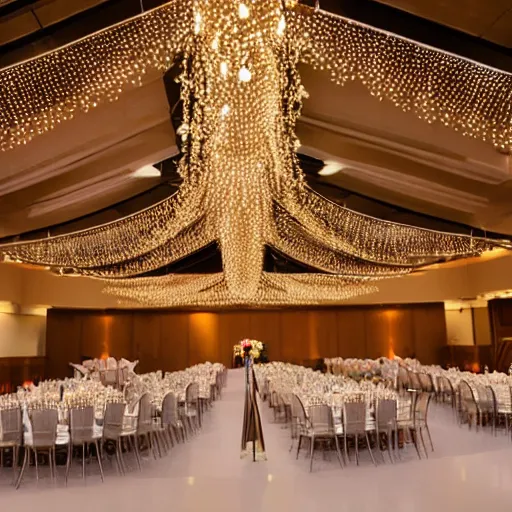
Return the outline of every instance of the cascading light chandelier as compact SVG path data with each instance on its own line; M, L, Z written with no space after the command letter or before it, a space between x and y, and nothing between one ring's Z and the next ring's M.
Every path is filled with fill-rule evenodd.
M179 54L183 73L179 76L184 117L177 134L182 137L184 154L178 166L183 182L176 194L154 206L116 222L78 232L36 241L5 244L0 249L6 258L48 266L64 274L78 274L107 280L107 290L130 303L156 306L329 303L374 290L372 282L409 273L416 268L445 259L477 255L505 242L437 232L379 220L336 205L307 188L295 153L300 145L294 130L306 92L301 84L297 65L303 61L329 73L336 84L359 78L376 97L384 98L430 122L436 121L505 149L512 147L511 111L512 79L509 75L290 1L266 0L178 0L44 56L0 72L0 146L6 151L105 101L116 99L129 84L138 85L150 70L166 71ZM220 274L139 277L179 260L216 241L221 249L223 270ZM319 272L312 274L264 273L264 253L267 245Z

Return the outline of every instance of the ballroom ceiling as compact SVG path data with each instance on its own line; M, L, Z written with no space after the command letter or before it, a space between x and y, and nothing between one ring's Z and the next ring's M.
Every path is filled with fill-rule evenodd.
M474 0L374 0L395 8L400 9L412 14L467 33L503 46L507 48L512 48L512 0L490 0L486 1Z
M326 169L314 178L314 186L338 201L346 200L347 190L355 197L371 197L378 201L365 206L353 199L362 211L379 216L390 215L377 206L382 202L396 206L393 220L410 221L409 210L448 221L500 233L512 234L512 206L510 202L512 161L509 155L501 154L489 144L466 138L440 125L430 125L373 98L356 82L341 88L334 86L326 76L304 66L300 72L309 95L298 128L302 153L326 163ZM148 200L144 192L154 190L156 195L168 193L175 185L155 187L168 181L169 175L136 173L141 169L166 160L178 154L173 127L169 121L171 108L161 76L149 76L142 87L123 94L118 102L104 105L32 141L29 150L22 148L0 154L0 236L5 237L81 218L73 226L84 227L91 222L89 214L101 210L94 222L106 222L128 213L126 199L136 196L141 205ZM114 0L44 0L35 1L13 0L0 3L0 65L6 65L45 51L140 12L140 0ZM478 54L494 62L497 58L505 70L510 60L509 43L490 35L492 26L502 23L499 19L480 32L461 15L457 25L447 2L409 1L389 1L393 6L416 14L408 19L425 27L421 18L426 18L480 37L481 45L472 37L446 28L453 39L440 38L440 47L454 40L466 42L463 48L478 48ZM402 12L369 0L347 1L324 1L321 7L362 18L371 16L371 10L361 8L373 5L375 17L382 7L393 13L379 22L399 26ZM508 20L505 1L493 0L480 7L478 19L482 24L494 13ZM28 30L30 17L39 19L38 27ZM144 0L145 9L164 2ZM468 2L464 13L472 12L468 6L482 2ZM440 6L438 10L427 10L432 3ZM439 17L434 19L429 13L438 12ZM21 28L17 34L13 28L16 24Z

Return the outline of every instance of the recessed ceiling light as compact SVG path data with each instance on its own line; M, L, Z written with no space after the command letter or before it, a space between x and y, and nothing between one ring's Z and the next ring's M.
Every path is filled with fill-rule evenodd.
M135 171L132 175L132 177L139 178L147 178L160 177L161 173L159 169L158 169L152 165L146 165Z
M328 176L333 175L339 172L345 168L346 167L342 164L334 161L327 160L324 162L324 166L318 173L319 175L324 176Z

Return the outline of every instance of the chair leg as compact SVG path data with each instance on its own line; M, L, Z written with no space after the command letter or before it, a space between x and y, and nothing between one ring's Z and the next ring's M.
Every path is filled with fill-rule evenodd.
M415 433L411 432L410 431L411 437L418 455L419 459L421 459L421 456L418 443L418 434L416 430L413 432Z
M122 457L122 453L121 438L116 439L116 458L118 467L121 475L125 474L123 461Z
M310 438L310 472L312 472L313 468L314 451L315 447L315 437L312 435Z
M299 457L300 447L301 449L301 447L303 435L299 435L297 451L296 456L297 461Z
M36 480L39 481L38 461L38 456L37 449L34 449L35 464L36 472Z
M54 446L52 451L53 461L53 465L55 472L57 471L56 456L56 447Z
M337 454L338 459L341 467L343 468L343 464L341 452L339 444L339 440L337 435L335 433L334 437Z
M423 431L422 427L419 427L419 429L420 437L423 448L424 451L427 459L428 459L428 452L427 452L425 444L423 435Z
M104 482L104 475L102 461L101 453L99 444L100 444L97 438L94 442L96 450L96 454L100 471L100 474L102 482Z
M16 478L18 463L19 448L16 444L13 448L13 459L12 463L13 471L13 483L17 482L16 481Z
M358 438L358 434L356 434L355 437L355 451L356 465L359 465L359 459Z
M29 454L30 448L26 447L25 445L24 457L22 466L16 482L15 487L17 489L19 489L25 470L29 459Z
M168 426L167 426L165 430L165 434L167 438L169 449L170 451L175 445L175 443L173 437L172 427L170 425Z
M348 448L347 436L345 432L344 437L344 449L346 456L347 460L347 464L350 463L350 460Z
M156 444L156 450L154 449L154 454L156 460L156 453L158 453L159 458L162 458L162 448L161 448L159 436L157 432L151 432L149 435L154 438L153 439L154 443L154 448L155 446Z
M139 446L139 437L135 435L135 436L130 438L130 441L134 449L137 463L140 472L141 470L141 462Z
M84 479L86 478L85 461L86 455L85 450L86 444L84 443L82 443L82 478Z
M394 463L394 459L392 453L392 441L393 431L389 427L387 434L388 449L388 453L390 460L392 464Z
M65 480L66 486L68 481L68 476L71 464L72 452L73 448L72 444L68 444L68 449L67 454L66 465Z
M366 441L369 453L370 453L371 458L374 465L377 466L377 464L373 455L372 448L371 450L371 445L368 432L365 432Z
M426 424L425 423L425 427L431 448L431 451L434 452L434 449L432 440L428 425Z
M55 478L55 470L53 462L53 458L52 454L53 448L49 448L48 453L48 460L50 471L51 479L54 480Z

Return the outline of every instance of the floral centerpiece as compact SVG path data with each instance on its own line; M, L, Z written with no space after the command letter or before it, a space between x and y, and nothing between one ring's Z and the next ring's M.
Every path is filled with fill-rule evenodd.
M260 341L247 339L243 339L240 343L242 350L247 353L255 360L259 358L263 349L263 343Z

